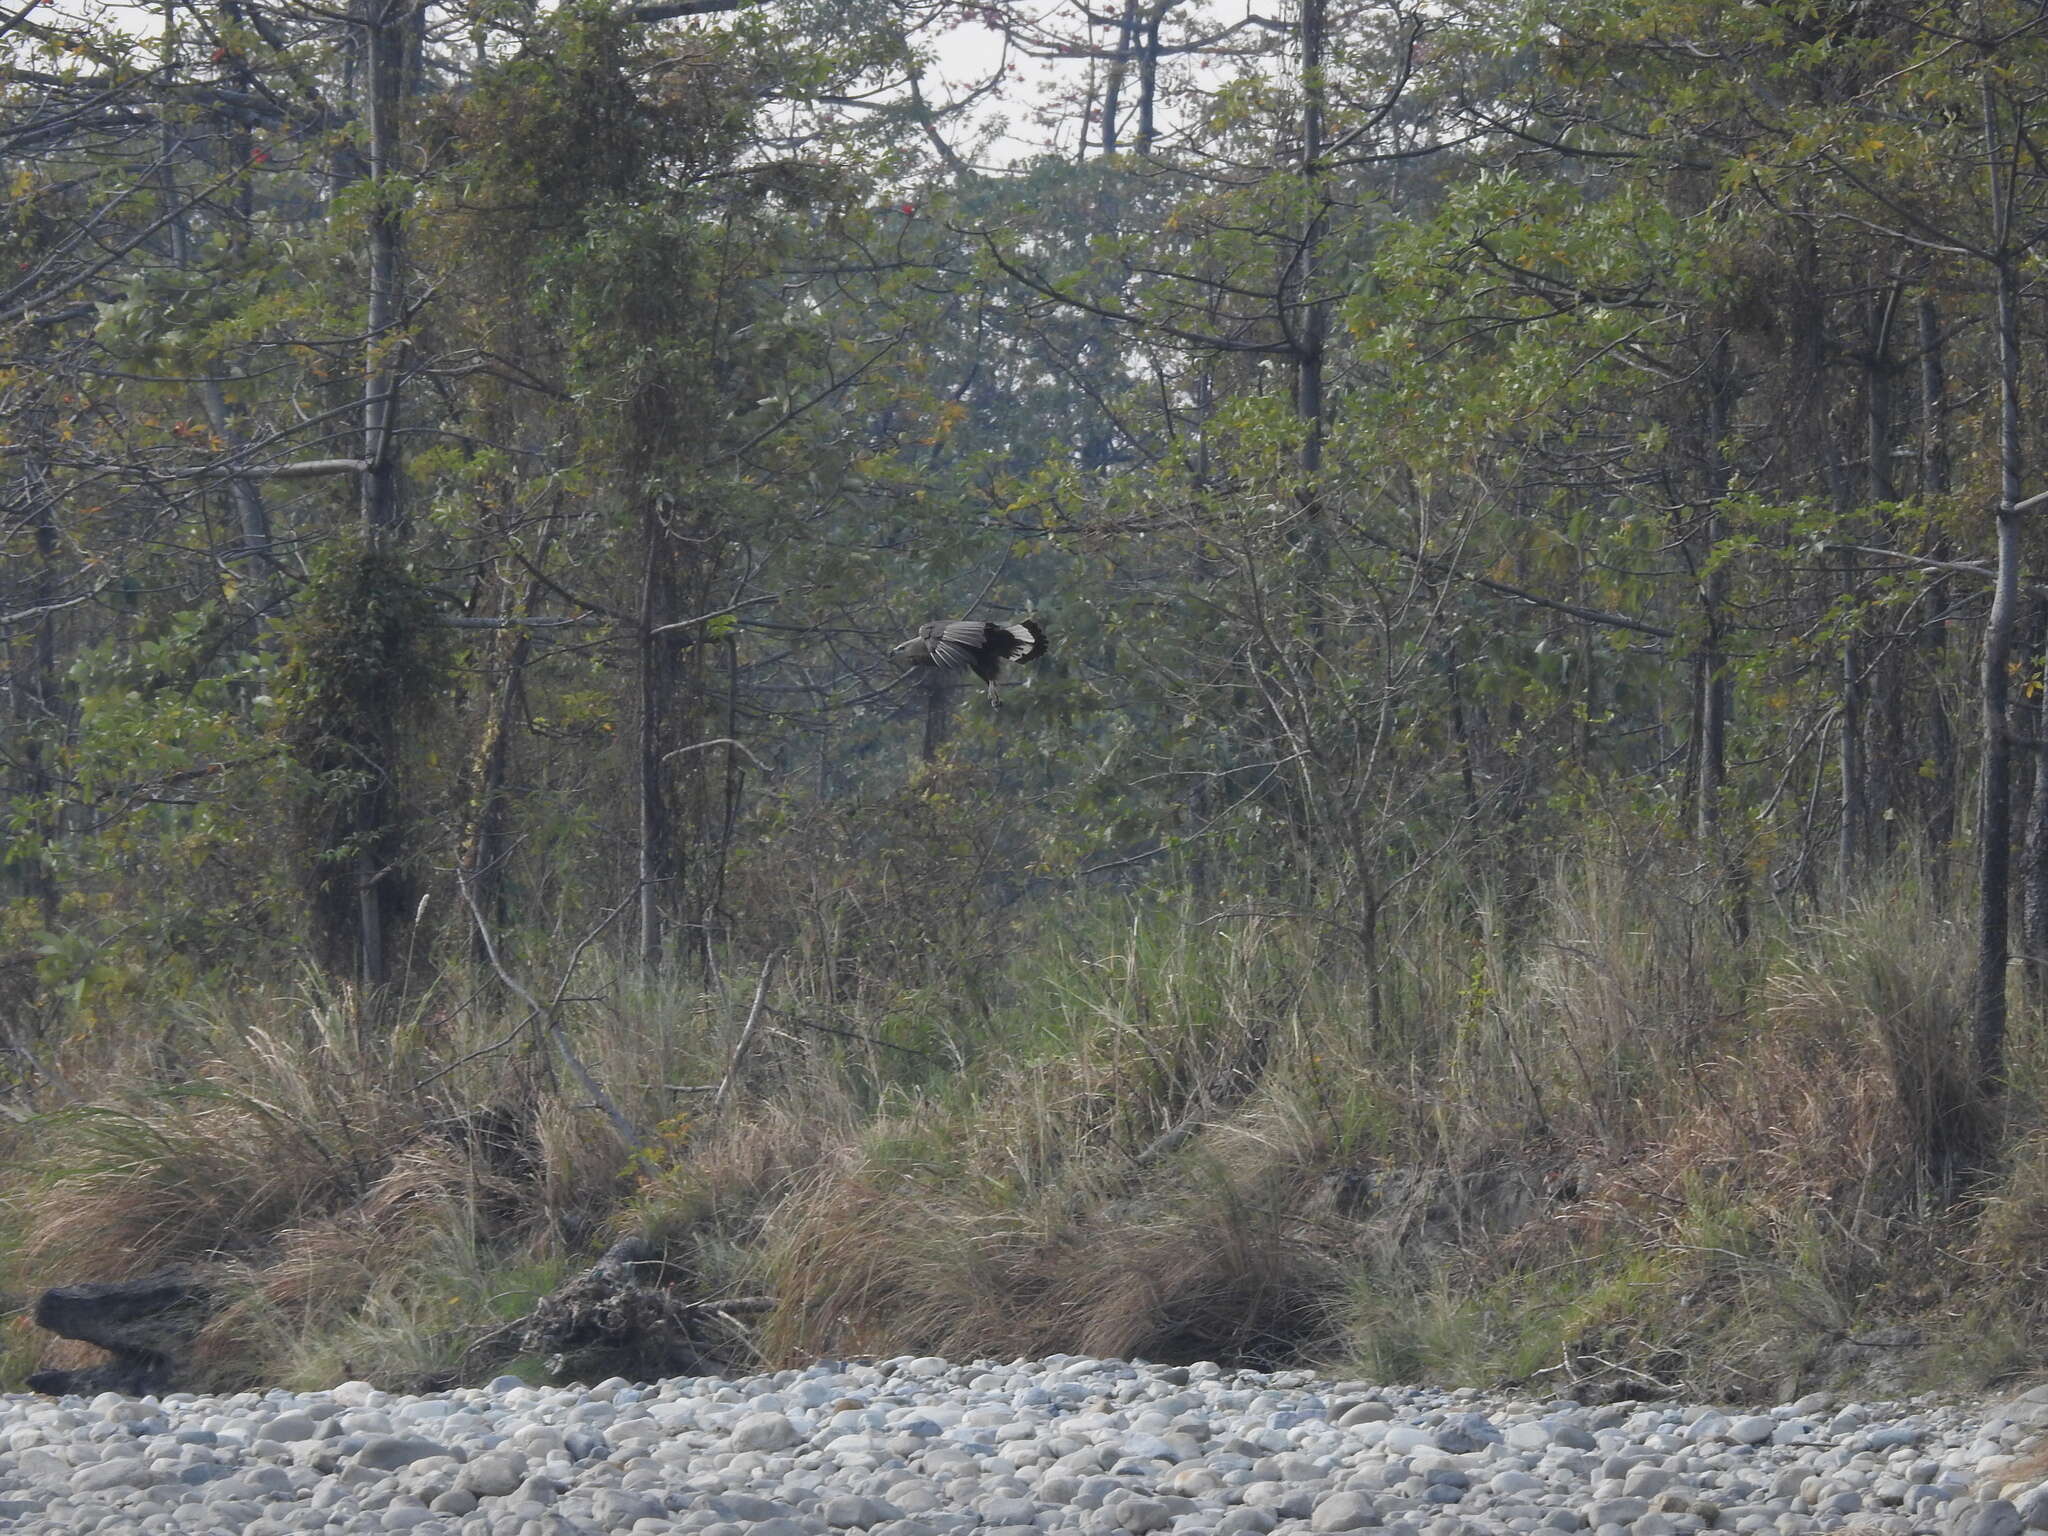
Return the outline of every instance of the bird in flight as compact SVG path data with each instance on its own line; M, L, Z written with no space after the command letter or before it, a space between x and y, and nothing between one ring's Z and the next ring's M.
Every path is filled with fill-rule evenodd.
M986 683L991 706L999 707L996 687L1004 662L1029 663L1047 650L1047 633L1033 618L1009 623L963 620L930 622L921 626L917 635L893 648L892 652L915 666L929 667L944 672L972 671Z

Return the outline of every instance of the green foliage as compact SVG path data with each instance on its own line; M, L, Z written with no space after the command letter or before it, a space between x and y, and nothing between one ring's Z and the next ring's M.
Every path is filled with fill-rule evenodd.
M407 917L412 899L399 727L427 711L442 664L431 624L434 603L399 556L374 539L342 538L322 553L284 636L285 658L278 680L278 734L297 773L297 824L318 949L330 969L344 975L354 968L362 939L359 901L367 883L387 925Z
M2037 1275L2039 1042L2021 1042L1996 1147L1958 1022L1983 508L2002 473L1984 253L2039 245L2048 179L2013 155L2002 233L1986 185L1985 113L2006 146L2039 117L2048 25L2014 0L1936 19L1908 10L1592 0L1434 7L1412 52L1383 8L1332 16L1319 78L1255 28L1190 74L1123 76L1122 151L978 160L927 56L926 19L881 0L754 4L651 27L599 3L484 6L373 125L356 118L362 21L311 13L263 35L213 16L157 39L52 19L9 122L0 264L21 275L0 375L0 964L7 1100L37 1110L85 1083L90 1110L38 1122L74 1161L45 1163L51 1200L106 1216L111 1263L203 1252L238 1222L242 1317L267 1365L299 1378L357 1368L432 1379L603 1228L641 1226L708 1290L759 1286L772 1272L796 1295L769 1345L1352 1352L1379 1370L1502 1373L1567 1383L1634 1358L1753 1391L1803 1319L1815 1330L1937 1303L1859 1253ZM283 998L310 954L331 978L400 930L417 998L501 987L455 875L551 1040L482 1003L401 1013L371 1103L282 1104L312 1057L237 1055L237 1031L171 1006L197 990L266 1000L242 1042L300 1038ZM998 709L914 690L885 645L935 616L1038 614L1054 649ZM472 1179L417 1084L535 1111L515 1190ZM545 1080L560 1041L627 1107L621 1145ZM364 460L400 482L403 522L357 529ZM2024 1338L2031 1303L1972 1292L2001 1339ZM1503 1210L1497 1170L1543 1184L1536 1213ZM291 1147L327 1147L301 1184L265 1181ZM396 431L377 444L367 392L388 380ZM2019 360L2027 399L2044 381L2031 329ZM905 1311L859 1276L909 1276Z

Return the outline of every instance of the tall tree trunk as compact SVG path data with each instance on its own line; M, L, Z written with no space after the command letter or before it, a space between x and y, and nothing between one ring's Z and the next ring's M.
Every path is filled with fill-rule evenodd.
M1304 205L1304 220L1289 279L1279 289L1284 325L1292 329L1295 372L1294 407L1301 435L1296 496L1302 520L1301 545L1305 554L1306 582L1302 597L1310 637L1318 653L1322 650L1325 622L1326 575L1330 556L1321 478L1328 427L1326 411L1326 349L1330 304L1319 292L1323 240L1327 237L1328 211L1324 164L1326 105L1327 0L1302 0L1298 35L1301 52L1300 178Z
M480 911L499 927L504 922L503 877L505 806L504 786L509 762L513 721L524 684L524 669L531 652L532 632L524 627L499 632L493 669L499 679L495 697L485 716L468 772L469 808L457 855L458 879L468 888ZM530 581L513 616L530 616L542 596L539 581ZM489 958L480 931L472 931L473 958L487 966ZM536 565L545 559L546 540Z
M1712 507L1702 521L1698 534L1702 565L1707 569L1699 584L1704 632L1699 673L1696 831L1700 841L1714 849L1717 857L1732 701L1724 634L1728 588L1726 568L1712 558L1720 536L1719 499L1726 494L1730 474L1722 448L1732 421L1733 387L1726 337L1717 337L1712 346L1707 402L1705 455Z
M1722 822L1730 736L1735 703L1728 634L1729 575L1727 566L1713 557L1721 535L1720 505L1733 479L1724 446L1732 428L1736 386L1727 335L1716 336L1709 357L1706 464L1713 504L1701 527L1701 542L1707 570L1701 585L1704 634L1699 707L1700 732L1697 831L1703 850L1719 871L1726 917L1736 942L1746 941L1749 930L1747 879L1740 849L1729 846Z
M270 586L271 535L268 511L259 485L244 474L230 475L225 485L239 528L237 543L227 552L227 559L255 562L266 594ZM195 386L200 405L213 433L224 442L231 462L240 463L242 445L219 377L209 370L199 378ZM212 168L212 157L181 140L180 120L166 116L161 129L161 162L159 177L166 205L177 209L183 201L177 178L177 167L196 153ZM187 271L193 264L189 219L182 210L168 225L173 265ZM167 83L173 81L175 68L175 0L165 0L163 75ZM235 163L247 163L247 134L229 129L230 153L241 156ZM246 219L248 187L238 188ZM260 611L266 604L260 600L253 606Z
M737 635L728 635L722 644L725 663L725 759L719 839L709 861L699 923L699 950L703 975L708 985L716 980L715 950L729 864L743 801L746 776L740 762L739 733L740 672ZM701 868L706 861L701 856L697 862Z
M1926 714L1928 774L1923 782L1922 819L1932 861L1932 877L1938 890L1946 888L1952 861L1957 806L1956 731L1941 684L1947 670L1948 624L1944 616L1949 600L1949 584L1939 579L1931 584L1924 602L1927 667L1930 677ZM1944 334L1939 311L1932 297L1923 293L1917 304L1920 414L1918 440L1921 496L1929 498L1945 496L1950 489L1947 425L1948 401Z
M1875 659L1866 654L1864 625L1852 615L1842 654L1841 785L1842 806L1840 876L1846 890L1880 841L1889 796L1884 768L1893 756L1883 743L1873 750L1873 737L1886 744L1884 732L1871 723L1897 719L1896 700L1885 693L1885 683L1896 685L1896 668L1881 666L1884 650ZM1891 347L1904 286L1897 281L1872 301L1865 324L1868 346L1864 358L1866 500L1878 503L1894 502L1898 494L1892 464L1894 441L1894 361ZM1845 551L1843 599L1853 609L1859 597L1854 555Z
M1478 830L1479 808L1473 750L1468 732L1459 677L1460 663L1456 654L1457 642L1454 638L1437 653L1447 693L1453 739L1458 755L1464 818L1472 831Z
M1918 302L1917 313L1920 360L1920 413L1919 455L1922 495L1943 496L1950 490L1947 416L1948 404L1946 381L1944 334L1938 309L1932 297L1923 294Z
M16 730L13 739L20 768L16 793L28 805L23 818L32 835L26 839L0 838L0 869L11 871L22 893L34 901L43 927L54 927L58 916L61 892L53 871L52 856L60 828L60 816L49 804L56 782L46 754L59 722L60 687L57 668L56 558L60 547L53 497L33 463L20 482L33 519L37 557L36 574L27 585L25 607L36 615L25 644L11 645L10 686Z
M400 515L395 432L401 343L399 335L402 221L397 203L400 166L400 115L408 26L413 0L358 0L354 19L360 34L370 196L366 235L367 280L361 402L361 468L357 473L360 519L371 548L389 550L399 537ZM367 989L388 979L390 939L385 886L392 869L366 850L355 861L359 978ZM382 761L371 763L372 788L359 798L355 819L358 840L368 845L397 804L398 734L393 730L381 734Z
M1838 722L1840 811L1837 874L1843 892L1851 890L1864 862L1869 822L1866 788L1869 780L1865 762L1863 660L1858 630L1852 619L1844 634L1841 651L1841 695ZM1845 598L1853 602L1856 586L1854 554L1842 554L1842 589Z
M1894 360L1892 354L1892 340L1904 284L1895 281L1874 304L1869 329L1871 342L1864 369L1866 416L1866 453L1869 499L1888 503L1898 498L1892 465L1894 404L1893 400Z
M1157 75L1160 51L1162 22L1176 0L1159 0L1147 13L1140 55L1140 84L1136 141L1138 155L1149 157L1154 149L1157 135L1156 122Z
M2029 714L2032 739L2028 748L2032 777L2022 859L2022 942L2029 993L2037 1002L2048 998L2048 692L2041 693ZM2032 634L2028 657L2030 670L2048 668L2048 599L2037 597L2031 601Z
M1139 27L1139 0L1125 0L1119 26L1115 55L1108 68L1101 111L1099 141L1102 155L1114 154L1118 146L1118 119L1121 109L1122 86L1134 53Z
M1325 57L1327 0L1302 0L1300 27L1302 105L1300 174L1307 209L1292 285L1283 289L1283 301L1296 311L1287 318L1296 328L1296 412L1304 431L1299 456L1303 496L1315 537L1320 538L1320 478L1327 427L1325 400L1325 355L1330 303L1317 292L1328 215L1323 184L1326 172L1323 163L1326 106Z
M654 634L670 584L665 577L665 537L658 508L652 501L643 507L643 579L636 640L640 703L637 745L639 963L650 978L660 966L664 947L662 890L674 880L672 822L663 780L664 708L669 688L668 647L663 638Z
M1985 626L1981 680L1982 710L1979 837L1980 915L1973 1030L1974 1072L1979 1092L1988 1099L1998 1097L2004 1088L2011 858L2011 737L2008 720L2009 670L2019 603L2021 462L2019 295L2018 254L2009 245L2002 139L1994 83L1987 70L1982 86L1984 137L1994 229L1995 320L2000 402L2000 500L1996 518L1997 549L1993 600Z
M372 188L367 228L368 278L362 414L362 470L359 477L360 514L374 541L390 539L399 522L397 467L393 436L397 423L397 387L401 341L395 330L400 308L401 210L397 207L398 125L411 7L409 0L359 0L359 23L363 28L367 82L368 170Z

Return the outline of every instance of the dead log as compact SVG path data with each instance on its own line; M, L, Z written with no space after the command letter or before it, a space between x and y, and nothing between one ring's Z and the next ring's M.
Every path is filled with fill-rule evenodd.
M139 1396L175 1389L185 1353L215 1308L215 1296L200 1277L186 1268L168 1268L131 1280L54 1287L44 1292L34 1305L33 1322L60 1337L94 1345L109 1352L108 1362L76 1370L45 1369L31 1374L27 1383L32 1390L53 1395L88 1394L110 1391Z

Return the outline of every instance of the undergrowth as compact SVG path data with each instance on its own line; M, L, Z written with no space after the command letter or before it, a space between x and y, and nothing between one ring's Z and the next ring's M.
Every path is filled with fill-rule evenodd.
M206 1383L441 1385L515 1366L516 1319L618 1235L647 1235L687 1296L774 1298L757 1328L727 1344L732 1369L848 1354L1093 1354L1338 1364L1382 1378L1518 1381L1552 1392L1644 1396L1687 1389L1758 1400L1878 1367L1905 1386L2035 1369L2048 1240L2048 1130L2033 1115L2043 1032L2016 1016L2006 1122L1993 1129L1964 1077L1970 925L1911 877L1895 876L1824 919L1758 911L1738 944L1720 894L1682 861L1651 854L1580 861L1516 922L1469 893L1421 892L1384 958L1375 1014L1362 975L1307 921L1108 896L1052 902L976 955L972 983L923 965L913 985L851 985L835 956L791 951L753 1007L758 961L734 956L717 984L582 974L550 1016L463 971L378 1009L307 986L191 1002L161 1021L56 1038L3 1129L5 1290L202 1265L225 1300L194 1352ZM45 1349L18 1315L0 1336L9 1387ZM601 1089L602 1105L566 1066L571 1052ZM1955 1152L1998 1145L1989 1166Z

